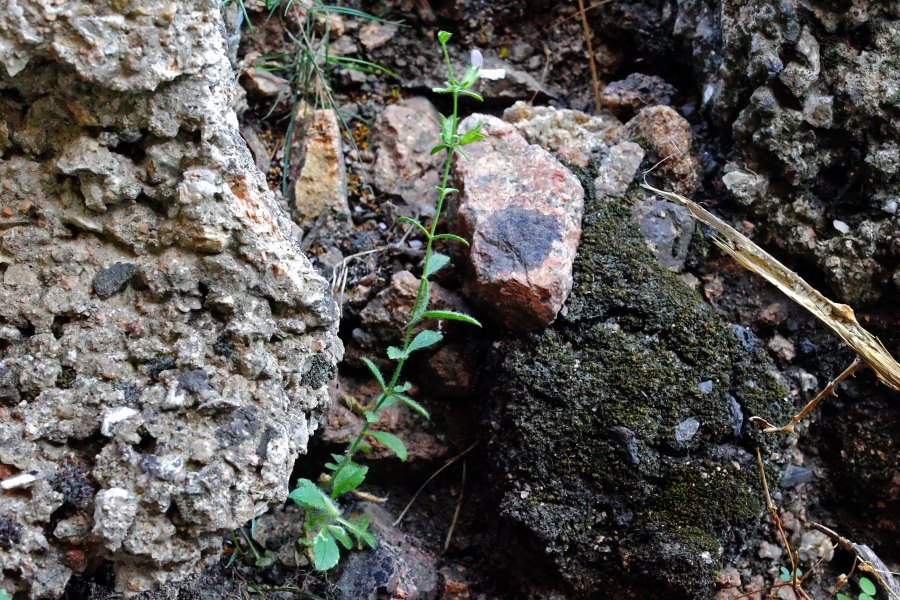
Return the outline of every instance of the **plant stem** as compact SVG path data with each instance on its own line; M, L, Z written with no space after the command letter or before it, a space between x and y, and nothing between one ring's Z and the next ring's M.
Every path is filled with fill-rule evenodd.
M443 163L441 184L438 190L438 197L435 213L432 219L426 244L423 272L414 302L411 317L405 328L402 352L405 356L412 339L414 328L418 321L417 314L423 302L427 302L428 286L427 268L433 252L433 241L443 208L455 149L451 147L445 150L446 155ZM360 432L349 445L331 478L332 486L331 497L336 498L334 483L341 472L353 459L363 441L369 433L371 426L367 419ZM397 384L407 359L402 357L398 359L391 377L372 410L376 415L391 395ZM450 74L453 103L451 141L456 139L458 123L458 90L446 46L442 45L443 53Z

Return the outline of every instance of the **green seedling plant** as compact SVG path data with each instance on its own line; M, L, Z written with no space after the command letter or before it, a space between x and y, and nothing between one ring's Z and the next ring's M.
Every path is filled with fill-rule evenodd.
M437 200L434 215L429 226L405 217L399 219L419 230L426 240L423 271L409 320L404 329L402 346L389 346L386 357L395 365L389 377L385 377L373 361L367 358L361 359L381 388L380 394L370 408L364 412L365 422L360 432L348 445L343 453L333 455L333 461L324 465L325 471L318 482L301 478L288 498L306 510L302 534L297 543L305 548L315 569L323 571L334 567L340 559L340 546L347 550L375 547L376 541L369 529L368 519L363 516L353 518L345 515L339 503L341 498L357 489L364 481L369 467L355 462L356 453L372 451L372 441L386 447L401 460L407 460L408 451L401 439L390 433L371 429L378 422L381 411L399 402L404 404L427 419L429 415L426 409L406 394L412 387L409 382L400 382L404 366L413 353L439 343L443 337L441 331L430 329L415 330L428 319L457 321L481 327L479 322L471 316L453 311L429 310L429 278L450 263L450 257L434 251L434 242L441 240L454 241L468 245L467 241L456 235L436 232L445 199L458 190L448 186L451 167L456 154L468 158L462 147L485 138L479 124L462 134L458 133L459 116L458 105L461 95L482 101L481 97L471 89L478 79L481 65L481 55L473 51L471 62L460 79L456 77L447 48L451 34L442 30L437 36L449 78L435 93L452 95L452 113L448 116L440 115L440 137L431 154L444 153L441 182L437 189Z
M876 586L868 577L861 576L858 581L860 592L858 596L858 600L874 600L877 590ZM836 593L836 600L853 600L851 596L843 593Z

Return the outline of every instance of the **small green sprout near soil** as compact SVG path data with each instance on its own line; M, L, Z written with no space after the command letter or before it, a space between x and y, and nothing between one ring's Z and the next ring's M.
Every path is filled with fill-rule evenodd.
M461 78L456 78L446 45L452 34L441 30L437 36L448 72L448 80L434 92L452 95L452 113L448 116L440 115L440 137L431 154L445 153L434 216L428 228L417 220L406 218L399 219L421 231L426 239L423 272L409 321L405 327L402 347L388 347L387 358L394 363L393 372L387 378L369 358L361 359L380 386L381 392L374 404L364 412L365 423L360 433L348 445L343 454L335 454L332 461L324 465L325 471L317 482L307 479L299 480L288 498L305 509L304 533L297 543L305 548L315 569L323 571L334 567L340 559L340 546L347 550L376 546L367 517L352 517L344 514L339 499L355 490L364 482L369 467L353 461L357 453L371 451L373 441L387 448L403 460L407 458L407 449L400 438L387 432L373 430L382 410L397 403L403 403L427 419L429 412L407 394L412 384L400 381L404 365L413 353L438 343L444 335L439 331L427 329L416 332L417 326L427 319L452 320L480 326L478 321L467 315L451 311L428 311L429 277L450 263L449 257L433 250L435 240L451 240L466 244L466 240L451 234L436 232L445 198L459 191L447 186L454 155L466 156L461 147L484 138L480 124L463 133L458 133L458 100L461 95L482 99L471 89L480 75L480 54L474 52L472 61Z
M858 596L858 600L873 600L877 592L877 589L874 583L866 577L863 576L859 578L858 585L860 592ZM853 600L852 596L842 593L836 593L836 600Z

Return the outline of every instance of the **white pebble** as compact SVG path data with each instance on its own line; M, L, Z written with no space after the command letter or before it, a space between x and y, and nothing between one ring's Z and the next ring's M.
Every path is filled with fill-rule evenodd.
M37 477L31 473L25 473L5 479L0 483L0 488L7 490L25 487L37 480Z
M112 426L117 423L125 420L139 413L138 411L129 407L117 407L106 412L101 427L101 432L104 436L111 437L112 435Z
M845 222L838 220L834 220L833 223L834 228L842 234L846 235L850 231L850 227Z

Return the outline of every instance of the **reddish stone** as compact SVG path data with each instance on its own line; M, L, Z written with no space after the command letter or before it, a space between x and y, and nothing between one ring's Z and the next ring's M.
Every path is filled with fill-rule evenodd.
M553 321L571 291L573 262L580 237L584 195L578 179L547 151L526 141L513 126L494 117L476 114L464 120L460 126L462 132L482 121L487 140L466 146L469 160L461 159L455 163L455 174L461 191L455 216L458 233L471 241L469 277L467 291L471 300L481 305L499 321L511 329L526 331L541 329Z
M689 196L700 187L700 163L692 151L692 133L689 123L672 108L665 106L651 106L643 109L624 126L626 135L644 147L648 152L651 160L655 163L662 161L653 172L653 176L659 178L667 190Z

